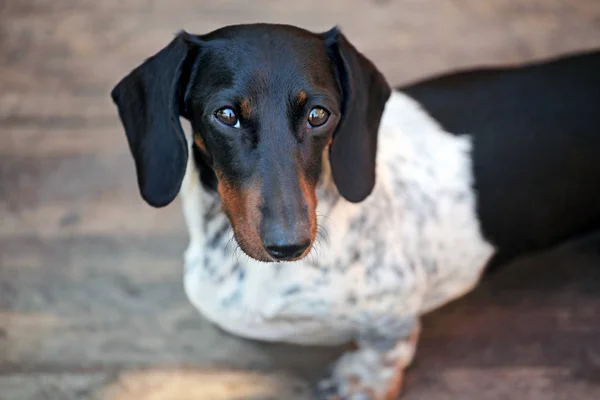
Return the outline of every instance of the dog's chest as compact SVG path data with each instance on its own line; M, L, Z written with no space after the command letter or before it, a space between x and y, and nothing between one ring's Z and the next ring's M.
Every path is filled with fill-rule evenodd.
M225 329L239 335L264 340L279 340L300 343L336 343L348 340L365 326L400 321L436 307L461 295L473 287L493 249L481 236L475 212L475 199L471 187L468 138L445 134L404 96L396 93L389 101L381 125L378 157L377 184L372 194L362 203L352 204L343 200L330 188L321 189L319 195L320 237L312 253L301 262L274 264L260 263L250 259L238 250L232 240L228 222L215 201L202 223L203 243L191 244L186 261L185 289L191 301L205 316Z

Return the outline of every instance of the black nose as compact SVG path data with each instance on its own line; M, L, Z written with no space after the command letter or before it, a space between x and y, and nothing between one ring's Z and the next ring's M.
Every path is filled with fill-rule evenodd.
M311 244L310 239L304 239L296 243L288 243L284 242L276 243L265 243L265 248L270 255L277 260L281 261L294 259L302 255L303 253Z

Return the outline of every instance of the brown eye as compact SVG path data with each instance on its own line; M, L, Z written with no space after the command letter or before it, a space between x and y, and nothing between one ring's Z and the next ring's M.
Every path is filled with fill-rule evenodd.
M309 127L317 127L321 126L326 123L330 115L328 111L320 107L314 107L310 112L308 117L308 121Z
M240 124L238 119L234 112L231 108L223 108L216 111L215 115L218 120L224 124L232 127L239 128Z

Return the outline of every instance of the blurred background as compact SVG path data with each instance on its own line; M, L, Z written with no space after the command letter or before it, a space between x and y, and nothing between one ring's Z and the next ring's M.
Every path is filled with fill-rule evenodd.
M306 387L340 351L255 343L234 338L209 325L185 299L182 286L182 253L188 241L178 200L164 210L152 209L139 198L132 160L109 92L122 76L168 43L179 28L200 34L228 24L256 21L290 23L321 32L337 24L360 50L375 62L394 85L461 68L521 63L600 46L600 0L299 0L295 1L253 0L0 0L0 400L78 399L131 400L178 400L307 399ZM426 317L418 358L408 374L404 399L454 399L600 399L600 254L598 242L591 239L519 261L482 283L475 292Z

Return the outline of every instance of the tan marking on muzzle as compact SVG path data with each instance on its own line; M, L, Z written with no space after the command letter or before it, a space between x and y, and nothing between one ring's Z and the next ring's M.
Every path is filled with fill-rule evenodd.
M263 202L259 184L255 182L243 188L231 184L221 173L217 172L218 184L217 188L221 198L222 205L222 209L228 217L232 226L236 242L245 253L251 257L261 261L271 261L272 259L268 254L264 248L259 234L259 230L261 219L260 207Z
M299 175L299 181L301 192L307 207L307 217L309 221L309 225L311 241L311 246L307 250L305 254L307 254L311 249L316 236L318 227L316 217L317 196L316 195L316 186L309 183L304 175L301 172Z

